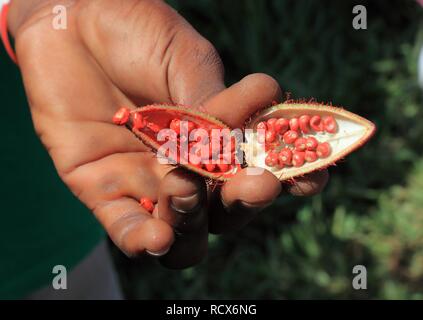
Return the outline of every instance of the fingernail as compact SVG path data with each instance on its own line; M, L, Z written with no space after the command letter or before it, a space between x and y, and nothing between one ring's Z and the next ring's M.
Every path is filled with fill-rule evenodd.
M169 252L170 248L169 246L168 248L162 251L158 252L154 252L147 250L146 249L146 253L150 255L151 256L155 257L159 257L163 256Z
M246 202L244 201L240 201L240 203L247 209L256 212L260 211L271 205L273 202L273 200L270 200L272 201L253 203Z
M197 193L187 197L179 197L175 196L171 197L170 201L170 205L173 210L179 213L183 214L190 213L196 211L196 210L200 203L200 197L198 193Z

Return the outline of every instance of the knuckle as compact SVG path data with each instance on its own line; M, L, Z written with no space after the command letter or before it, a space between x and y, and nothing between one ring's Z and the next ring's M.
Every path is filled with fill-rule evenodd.
M216 49L209 41L205 39L201 39L195 46L193 50L194 60L196 62L197 66L211 68L222 68L222 62L220 57Z

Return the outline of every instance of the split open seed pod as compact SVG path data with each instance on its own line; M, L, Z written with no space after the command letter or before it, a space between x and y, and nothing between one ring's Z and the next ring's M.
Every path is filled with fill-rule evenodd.
M313 103L283 103L263 110L252 117L243 130L236 131L237 139L224 135L217 139L213 132L217 130L234 135L233 130L219 120L204 113L198 112L185 107L168 105L151 105L131 111L125 108L119 110L112 121L120 125L125 124L134 134L161 157L168 159L171 163L183 166L205 177L218 181L226 181L235 175L242 167L251 166L267 169L282 181L294 178L317 170L321 170L333 164L366 143L375 132L375 125L364 118L340 108ZM173 144L175 151L170 153L165 147ZM222 143L221 147L214 148L216 141ZM240 142L239 131L244 141ZM204 157L203 150L208 151Z
M317 170L321 170L335 163L366 143L371 138L375 131L375 125L368 120L344 109L335 107L312 103L283 103L266 109L253 117L246 127L246 131L245 138L246 142L244 148L246 159L246 163L250 166L265 168L277 176L281 181L297 177ZM266 157L273 151L280 154L281 150L288 149L295 153L296 149L295 143L286 143L283 138L283 135L278 135L275 142L268 144L268 149L258 142L257 124L269 121L269 119L287 119L289 123L291 119L296 119L300 120L304 116L320 118L322 128L319 128L319 124L315 123L313 129L310 125L306 133L304 130L298 129L299 135L298 139L303 138L315 138L319 145L329 145L329 150L328 154L318 157L313 161L309 161L305 160L301 166L287 165L282 166L278 165L270 166L266 164ZM325 119L331 119L335 120L334 127L331 127L329 131L325 130L324 123ZM304 152L311 151L315 151L319 148L308 148Z

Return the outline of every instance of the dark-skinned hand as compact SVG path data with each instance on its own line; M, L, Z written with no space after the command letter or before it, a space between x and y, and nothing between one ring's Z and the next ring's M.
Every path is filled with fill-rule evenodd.
M215 48L175 11L162 1L148 0L14 0L9 15L9 27L15 38L17 55L31 109L35 129L53 160L59 175L71 190L95 215L116 245L129 256L136 256L146 251L153 255L162 256L161 260L167 267L182 268L199 262L207 252L208 232L219 233L234 231L244 226L260 211L282 194L281 182L267 170L259 175L248 175L244 169L220 188L208 192L204 179L183 169L159 164L154 154L127 130L112 124L111 118L120 106L133 108L154 102L180 103L209 113L234 128L240 128L248 118L258 110L281 99L281 89L275 80L264 74L250 74L229 88L225 87L223 65ZM320 191L327 182L328 176L325 170L297 180L284 189L293 195L311 195ZM52 27L53 13L52 8L58 4L67 6L67 30L57 30ZM151 215L139 205L138 201L144 195L159 203Z

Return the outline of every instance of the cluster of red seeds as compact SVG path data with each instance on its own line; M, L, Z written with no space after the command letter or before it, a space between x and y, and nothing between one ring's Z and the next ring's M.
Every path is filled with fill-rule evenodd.
M183 161L187 162L196 167L204 169L210 172L226 172L230 170L235 158L235 138L230 136L230 134L221 133L221 128L200 128L195 122L175 118L170 121L169 128L177 134L177 138L176 142L178 146L177 150L180 150L180 157ZM187 141L192 132L195 140L188 143L188 149L185 153L180 146L180 144ZM181 134L181 128L185 125L185 134ZM216 135L211 134L213 129L219 130ZM193 131L196 129L203 129L206 131Z
M176 159L176 163L188 163L198 168L202 168L210 172L219 172L224 173L230 170L235 159L235 149L236 139L227 134L212 135L212 129L223 129L218 127L201 128L207 131L207 135L203 135L194 133L195 141L187 142L192 131L200 128L197 124L192 121L184 120L177 118L172 119L166 128L162 128L156 124L148 121L139 113L135 112L132 116L132 128L136 130L146 129L147 128L157 135L161 129L169 129L176 133L175 142L177 154ZM120 108L113 117L113 123L120 125L125 125L129 120L131 114L129 108ZM188 151L181 148L181 144L188 142ZM164 155L169 158L170 152ZM226 145L230 143L229 149ZM185 129L183 134L181 129Z
M258 123L257 130L264 130L264 135L258 135L259 143L265 144L267 154L265 160L265 165L279 169L290 166L299 167L303 166L307 162L313 162L320 158L325 158L329 156L331 152L331 145L327 142L320 143L315 137L310 135L314 133L325 132L332 134L336 133L338 128L337 123L333 116L322 117L318 115L311 116L309 115L303 115L296 117L290 119L282 118L273 118ZM284 143L284 148L278 151L275 149L280 146Z

